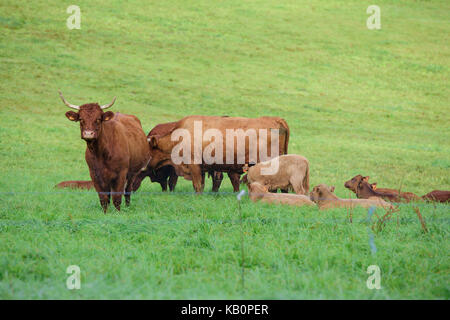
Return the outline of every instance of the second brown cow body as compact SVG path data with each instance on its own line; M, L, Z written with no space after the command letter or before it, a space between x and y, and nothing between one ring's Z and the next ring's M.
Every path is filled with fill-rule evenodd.
M223 162L206 163L202 158L200 163L194 163L196 162L175 164L172 160L172 151L180 141L172 141L172 133L179 129L189 134L194 142L195 136L195 121L201 122L201 131L205 132L210 129L216 130L221 133L225 139L227 129L235 130L239 129L245 132L250 129L256 131L258 143L260 138L258 129L268 129L270 137L270 129L274 129L279 130L279 148L277 155L287 153L287 147L289 136L289 129L286 123L282 118L275 117L247 118L235 117L205 116L189 116L178 121L175 127L170 132L163 136L154 136L150 137L150 147L152 159L150 164L152 168L156 169L169 164L175 166L178 175L183 175L187 180L192 180L195 192L202 192L204 187L204 173L221 172L227 172L235 175L239 175L243 173L242 168L244 164L249 162L249 151L247 143L243 151L245 158L241 164L237 160L237 148L234 148L234 159L228 164L225 158L228 148L232 147L223 142ZM201 140L201 152L203 153L209 142L205 140ZM188 156L194 159L194 149L193 144ZM268 150L272 149L269 143ZM259 162L259 151L258 158L256 162Z

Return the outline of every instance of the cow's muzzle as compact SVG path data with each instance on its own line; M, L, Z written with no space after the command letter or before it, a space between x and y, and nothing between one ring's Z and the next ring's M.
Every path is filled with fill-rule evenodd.
M95 132L91 130L86 130L82 132L82 138L85 140L91 140L95 138Z

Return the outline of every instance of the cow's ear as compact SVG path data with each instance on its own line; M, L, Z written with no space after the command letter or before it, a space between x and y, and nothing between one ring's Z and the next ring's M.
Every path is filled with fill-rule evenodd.
M331 186L330 188L330 192L333 193L334 193L335 189L335 186Z
M149 137L148 136L147 141L148 141L150 146L154 148L157 147L157 140L156 136L153 135Z
M66 117L71 121L78 121L79 119L79 114L73 111L69 111L65 113Z
M363 177L362 180L362 181L369 182L369 176L365 176L367 177Z
M371 186L373 190L376 190L377 186L377 185L376 181L375 183L372 183Z
M106 111L108 112L103 113L102 118L103 121L107 121L111 120L114 116L114 112L110 111Z

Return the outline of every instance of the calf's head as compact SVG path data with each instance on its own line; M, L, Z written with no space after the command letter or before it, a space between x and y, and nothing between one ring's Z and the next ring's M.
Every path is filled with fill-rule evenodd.
M363 177L362 175L358 175L345 182L344 186L348 189L356 193L358 186L362 181L368 182L369 180L369 176Z
M250 193L254 193L260 195L261 197L263 193L268 193L268 188L264 186L257 182L253 182L255 183L248 184L248 189Z
M321 200L326 200L330 194L334 193L335 187L333 186L328 186L324 184L318 184L320 185L315 186L311 192L310 193L310 198L313 202L317 202Z
M96 103L84 104L80 106L71 104L66 101L60 91L59 93L61 98L64 104L70 108L77 110L79 112L70 111L66 112L66 116L69 120L74 121L80 121L81 138L89 142L97 139L101 133L102 127L102 123L110 120L114 117L114 113L110 111L104 112L103 110L111 107L114 103L116 98L114 97L113 101L109 104L101 106Z
M176 170L178 176L184 176L178 171L182 170L184 171L188 169L184 168L178 168L172 160L171 153L169 152L164 152L168 150L164 150L160 145L160 141L161 137L160 135L149 135L147 138L149 145L150 154L152 158L149 164L152 169L156 170L167 165L172 165Z

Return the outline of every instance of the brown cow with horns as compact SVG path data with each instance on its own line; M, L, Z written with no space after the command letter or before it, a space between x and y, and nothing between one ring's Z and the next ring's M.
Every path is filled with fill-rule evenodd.
M90 175L100 199L101 206L106 214L112 195L114 205L119 212L123 194L125 194L126 205L129 205L132 185L135 177L146 166L150 159L149 148L146 135L143 130L139 119L135 116L107 111L102 111L114 105L115 99L109 104L101 106L97 103L84 104L80 106L69 104L59 91L61 98L65 105L79 112L69 111L65 114L69 120L80 122L81 138L86 141L87 146L85 154L85 158L89 168Z

